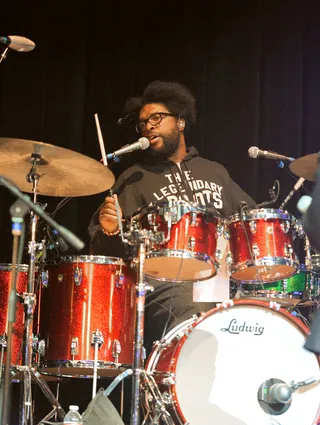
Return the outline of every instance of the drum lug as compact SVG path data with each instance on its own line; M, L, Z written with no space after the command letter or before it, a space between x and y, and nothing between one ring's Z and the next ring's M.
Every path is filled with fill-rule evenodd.
M293 249L291 245L292 244L284 244L284 251L286 256L289 257L291 258L289 259L292 259Z
M233 268L233 257L231 252L228 252L227 256L226 254L226 260L225 260L227 265L228 271L231 272Z
M41 280L42 286L47 287L48 287L49 279L49 271L47 270L43 270L41 273Z
M218 224L216 228L216 235L218 236L222 236L224 231L224 226L220 224Z
M32 345L34 353L38 354L40 357L44 357L45 355L45 340L39 338L39 335L34 335L32 341Z
M116 287L118 288L122 288L123 286L124 279L124 275L121 271L117 271L116 274Z
M256 221L250 221L249 223L249 227L252 234L255 234L256 232Z
M161 382L164 385L175 385L175 376L176 375L172 374L171 375L162 379Z
M113 356L115 360L115 363L118 364L119 360L119 355L120 355L122 350L121 349L121 345L120 341L115 339L113 342L112 353Z
M288 221L284 221L286 222L282 222L280 225L281 229L282 229L283 233L287 234L289 232L290 228L290 222Z
M190 236L188 242L188 247L190 250L194 250L196 244L196 240L194 236Z
M82 270L77 264L77 266L73 268L73 276L75 285L79 286L82 282Z
M70 353L71 351L72 360L74 360L74 357L78 355L79 353L79 349L78 351L79 344L78 337L73 337L71 342Z
M190 215L190 226L192 227L196 227L198 223L197 220L197 214L195 212L191 212Z
M156 225L156 215L153 213L148 213L147 215L147 219L148 223L151 227L155 227Z
M215 254L215 258L220 261L222 258L222 253L221 249L217 248Z
M7 346L7 334L5 333L1 335L0 338L0 345L2 348L6 348Z
M259 248L257 244L253 244L252 247L253 255L256 257L258 257L260 253Z

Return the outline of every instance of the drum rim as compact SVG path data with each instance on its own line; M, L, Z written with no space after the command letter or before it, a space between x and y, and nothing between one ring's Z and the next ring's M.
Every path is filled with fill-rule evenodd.
M0 271L12 271L12 263L0 263ZM28 271L29 267L29 265L25 264L19 264L18 263L17 268L19 272L24 272Z
M176 201L171 201L165 200L167 201L163 201L152 203L152 202L141 207L133 214L132 219L133 220L160 208L172 206L172 207L177 206L188 209L187 213L188 212L197 212L202 213L207 215L211 215L214 217L219 218L221 217L220 213L216 209L203 205L198 204L195 202L191 202L182 200Z
M265 208L262 208L258 209L252 209L245 211L244 210L244 215L243 220L246 221L254 219L267 219L280 218L280 219L292 221L293 219L293 215L286 211L285 211L278 209ZM229 222L231 223L239 221L241 221L240 214L238 211L237 213L233 214L229 217Z
M121 257L117 257L98 255L71 255L67 256L61 256L59 260L59 263L53 265L59 265L65 263L87 263L100 264L123 265L127 265Z

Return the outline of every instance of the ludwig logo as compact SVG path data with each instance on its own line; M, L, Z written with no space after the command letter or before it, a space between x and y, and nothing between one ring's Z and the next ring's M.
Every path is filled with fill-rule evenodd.
M246 321L241 324L237 324L237 319L232 319L229 324L227 328L221 328L220 330L224 332L228 332L232 334L248 333L252 333L253 335L257 335L259 336L263 334L264 328L263 326L259 326L259 324L253 325L247 324L247 322Z

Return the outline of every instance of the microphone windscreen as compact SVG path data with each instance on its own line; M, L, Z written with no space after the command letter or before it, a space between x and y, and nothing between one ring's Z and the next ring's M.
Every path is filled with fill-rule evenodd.
M248 151L249 157L253 158L257 158L258 157L259 149L258 147L254 146L253 146L248 149Z

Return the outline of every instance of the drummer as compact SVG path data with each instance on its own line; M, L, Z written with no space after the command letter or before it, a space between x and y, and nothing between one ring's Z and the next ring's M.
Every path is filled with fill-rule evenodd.
M187 147L186 136L196 118L195 99L186 87L176 82L154 81L147 85L141 96L128 99L125 105L125 114L130 116L139 135L148 138L150 142L149 148L141 154L141 160L123 172L116 181L112 189L114 196L106 196L104 203L92 217L89 227L91 242L91 253L97 255L129 257L128 246L122 246L115 202L117 196L123 220L129 220L138 209L146 205L170 200L175 201L182 200L208 207L227 217L239 210L242 202L252 208L256 203L231 178L226 169L218 163L200 157L195 147L191 146ZM192 284L162 282L156 284L154 292L147 293L145 312L145 346L148 353L154 341L160 339L163 334L165 324L168 331L194 314L207 311L216 305L211 302L194 302Z

